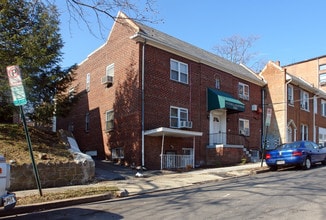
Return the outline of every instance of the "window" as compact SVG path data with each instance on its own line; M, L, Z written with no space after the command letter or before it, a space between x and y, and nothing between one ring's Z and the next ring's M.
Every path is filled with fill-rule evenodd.
M188 121L188 109L175 107L170 107L170 127L177 128L181 127L180 126L180 122L183 121Z
M115 148L113 149L112 150L112 159L123 159L124 157L124 149L122 148Z
M323 64L319 65L319 71L323 71L326 70L326 64Z
M289 104L293 105L294 103L294 90L292 85L288 85L287 90L288 94L287 92L287 98L289 99L287 99Z
M249 100L249 86L245 84L239 82L238 87L238 92L239 98L241 98L245 100Z
M326 73L322 74L320 74L319 77L319 82L320 86L325 86L326 84Z
M300 95L300 103L301 109L308 111L309 111L309 94L306 92L301 90Z
M89 92L90 90L90 73L87 73L86 78L86 92Z
M220 79L215 79L215 87L216 89L220 89Z
M248 136L250 135L249 120L243 119L239 119L239 134L241 135Z
M193 148L182 148L182 155L193 155Z
M306 125L301 125L301 139L304 140L308 140L308 126Z
M114 75L114 64L111 64L107 66L105 72L105 77L104 75L101 79L101 84L106 85L107 88L111 87L113 85Z
M170 79L176 81L181 82L187 84L188 84L188 64L183 63L172 59L170 61Z
M71 87L68 92L68 96L69 102L72 102L74 98L76 92L75 91L75 87Z
M85 118L85 131L88 132L89 131L89 127L90 117L89 113L86 113Z
M114 75L114 64L111 64L107 66L106 69L106 76L110 76L113 77Z
M326 146L326 128L319 127L318 131L319 135L319 142L318 142L320 146L326 147L325 144Z
M326 117L326 101L325 100L321 100L321 115Z
M114 126L114 111L112 110L108 111L106 111L106 115L105 128L106 131L110 131L113 130Z

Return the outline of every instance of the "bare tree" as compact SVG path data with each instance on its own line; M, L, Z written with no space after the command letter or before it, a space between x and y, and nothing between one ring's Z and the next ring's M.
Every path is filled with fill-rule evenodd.
M221 40L223 44L215 46L213 49L217 54L218 55L227 59L235 63L249 65L251 65L249 67L257 71L261 69L261 68L266 62L258 59L258 53L254 52L251 51L251 47L252 48L254 44L259 38L258 36L254 36L244 37L237 35L233 35L233 36L225 38Z
M92 26L95 24L90 21L96 19L97 23L94 25L97 25L100 32L101 37L106 36L107 27L105 24L105 17L108 17L114 20L116 19L117 13L118 11L122 11L128 15L132 19L136 21L154 23L161 21L155 18L158 12L154 7L156 2L153 0L65 0L67 11L69 13L70 21L75 21L78 25L81 22L85 24L92 35L97 36L94 32ZM56 0L45 0L50 3L55 4ZM106 32L103 35L103 30Z

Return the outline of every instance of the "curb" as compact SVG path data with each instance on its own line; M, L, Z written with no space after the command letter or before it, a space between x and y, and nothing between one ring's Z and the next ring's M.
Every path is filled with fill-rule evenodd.
M108 194L102 194L98 195L81 197L69 199L50 201L52 202L39 203L14 207L13 209L4 211L5 210L0 210L0 217L2 217L20 214L24 213L28 213L38 211L59 208L67 206L78 205L83 203L87 203L105 200L110 200L108 199L116 198L110 193Z
M0 217L10 216L15 215L34 212L38 211L51 209L60 208L67 206L77 205L85 203L95 202L100 201L112 199L124 199L128 197L147 194L175 189L182 188L186 186L179 187L181 186L177 186L172 188L166 189L157 189L157 190L140 193L136 193L131 195L119 195L117 194L113 195L112 193L81 197L67 199L61 200L57 200L43 203L39 203L14 207L13 209L4 211L5 210L0 210ZM189 186L208 183L210 182L227 180L241 177L253 175L268 172L270 168L263 167L258 168L252 168L248 169L238 170L238 175L233 175L231 171L224 173L228 176L222 179L218 180L212 180L196 182Z

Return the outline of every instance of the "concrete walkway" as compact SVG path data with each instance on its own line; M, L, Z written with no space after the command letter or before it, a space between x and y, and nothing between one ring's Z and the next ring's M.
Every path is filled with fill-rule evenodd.
M196 184L214 181L219 181L226 179L243 176L253 175L261 172L265 172L269 170L264 162L262 167L260 162L228 167L204 169L197 169L186 172L160 171L143 171L143 177L135 177L136 171L129 168L114 165L105 161L96 161L96 176L97 182L86 185L68 186L62 187L42 189L43 194L55 192L62 192L70 190L76 190L87 187L110 186L114 186L120 188L117 197L122 197L148 193L190 186ZM54 201L38 204L34 204L21 206L17 206L9 212L0 211L0 216L29 212L35 210L55 208L95 201L114 198L116 196L109 195L98 195L92 196L56 201ZM33 190L27 190L14 192L17 197L23 197L31 195L39 195L39 191L37 189Z

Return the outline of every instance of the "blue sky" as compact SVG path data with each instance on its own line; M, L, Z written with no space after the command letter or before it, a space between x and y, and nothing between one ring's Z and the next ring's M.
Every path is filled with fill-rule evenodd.
M147 25L194 45L211 52L214 52L213 47L221 43L221 39L236 35L247 37L252 35L259 36L259 40L255 42L252 51L258 53L260 58L266 60L280 61L282 66L283 65L308 59L323 55L326 55L326 30L325 26L326 14L326 1L322 0L203 0L199 1L193 0L156 0L155 8L160 13L155 17L164 21L157 23L146 23ZM97 24L95 20L92 25L97 37L90 34L86 26L81 23L78 25L73 21L69 22L68 18L68 14L65 10L64 1L60 0L57 4L62 13L61 20L61 32L65 45L62 52L64 53L62 66L66 67L76 63L80 63L92 52L104 43L111 27L113 23L112 18L102 18L108 28L104 34L104 39L100 37L97 28Z

